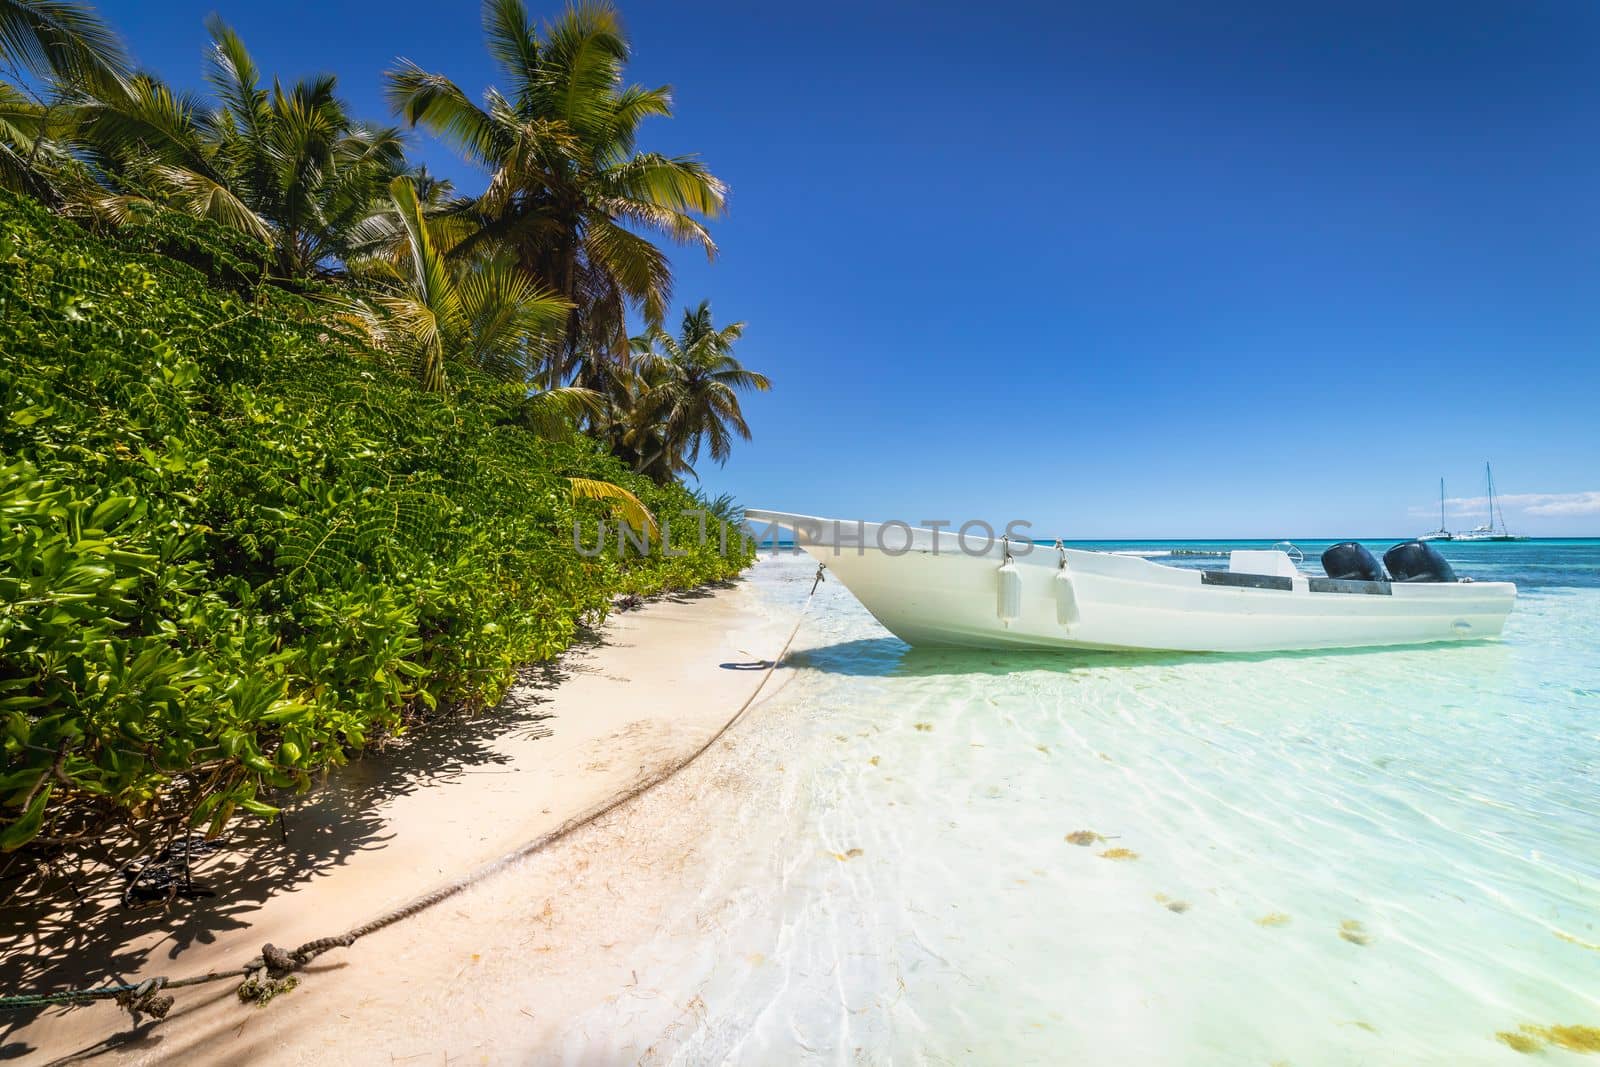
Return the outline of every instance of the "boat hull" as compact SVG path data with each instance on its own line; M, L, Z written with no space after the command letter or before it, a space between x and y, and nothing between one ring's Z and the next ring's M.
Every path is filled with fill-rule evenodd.
M1011 542L977 554L950 533L751 512L796 530L796 544L825 565L889 631L912 645L996 648L1256 652L1420 644L1497 638L1515 602L1515 586L1509 583L1342 583L1304 576L1263 580L1279 587L1221 584L1225 578L1120 555ZM999 569L1009 554L1021 592L1007 610L1016 616L1003 619ZM1228 581L1253 581L1235 574Z

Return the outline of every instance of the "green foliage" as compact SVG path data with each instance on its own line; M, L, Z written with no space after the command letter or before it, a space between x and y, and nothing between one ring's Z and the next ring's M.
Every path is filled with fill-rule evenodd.
M89 164L96 181L64 192L73 209L119 225L136 206L156 204L222 225L271 245L273 270L284 281L306 281L338 266L353 250L352 240L390 178L406 169L398 130L357 121L337 93L337 80L328 74L287 83L272 78L270 90L239 36L215 15L206 22L212 41L207 63L210 99L179 91L148 72L80 96L73 107L75 154Z
M714 536L678 556L581 555L573 546L575 521L591 546L609 503L574 498L572 477L622 485L668 522L701 503L680 485L654 485L583 436L547 441L517 424L518 390L463 374L451 395L424 392L398 367L318 319L315 304L267 286L241 296L179 262L96 241L31 202L0 193L0 538L0 848L70 846L119 823L145 841L191 824L218 831L237 814L271 815L272 790L306 789L313 773L444 708L492 707L521 666L564 650L583 620L603 615L615 594L688 587L735 574L750 558L737 542L723 555Z
M174 259L196 269L213 285L242 290L252 289L266 277L271 265L271 248L246 234L149 203L134 202L118 235L118 246L131 251L143 251Z
M731 453L734 438L751 439L738 394L742 391L768 391L771 383L766 375L746 369L732 353L746 325L740 321L718 329L713 325L709 301L703 301L694 309L685 308L679 336L675 338L656 326L631 342L638 357L633 375L614 376L611 400L615 418L610 427L614 452L633 460L633 468L662 482L672 481L679 473L692 473L704 446L713 461L724 464Z
M96 87L118 84L129 75L132 64L121 42L89 4L71 0L0 0L0 62L27 70L38 77L53 77L77 86Z
M654 237L701 248L710 257L717 249L704 222L724 214L727 189L697 158L638 151L638 132L646 119L672 116L671 89L625 83L631 47L616 8L604 0L575 4L541 26L535 24L523 0L483 0L483 23L488 50L502 78L502 88L486 90L481 107L450 79L402 59L386 77L388 101L406 125L431 130L492 175L482 196L449 203L442 212L467 228L451 250L452 256L512 256L525 273L573 305L564 342L548 377L553 385L577 374L578 384L591 387L585 363L623 361L627 355L626 312L631 305L651 324L662 320L672 289L672 266Z

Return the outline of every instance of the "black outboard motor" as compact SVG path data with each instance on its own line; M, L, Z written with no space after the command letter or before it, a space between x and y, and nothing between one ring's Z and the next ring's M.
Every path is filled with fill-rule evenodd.
M1332 546L1322 553L1322 565L1329 578L1347 580L1382 581L1387 578L1376 558L1360 542L1346 541Z
M1392 546L1386 553L1383 561L1396 582L1455 582L1457 579L1450 564L1432 545L1421 541L1413 540Z

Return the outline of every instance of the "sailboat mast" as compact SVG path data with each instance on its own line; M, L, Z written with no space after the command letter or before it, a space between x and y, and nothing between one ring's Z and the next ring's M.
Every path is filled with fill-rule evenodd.
M1440 513L1441 519L1439 527L1441 534L1446 530L1445 511L1445 486L1443 477L1440 478Z
M1497 518L1497 509L1494 486L1492 476L1492 467L1489 461L1486 461L1486 477L1488 497L1488 526L1493 533L1497 523L1503 529L1504 525L1503 518Z

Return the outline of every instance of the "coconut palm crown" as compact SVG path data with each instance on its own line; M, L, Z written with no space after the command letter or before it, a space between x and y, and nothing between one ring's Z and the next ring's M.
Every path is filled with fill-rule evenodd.
M636 399L624 432L623 445L634 453L637 468L661 480L692 471L703 450L719 465L728 459L735 437L749 441L751 433L743 414L739 393L746 391L767 391L772 383L766 375L746 369L732 352L746 325L739 321L720 328L713 323L709 301L702 301L697 307L685 309L677 338L656 326L632 341L636 354L635 381Z
M573 304L563 354L551 366L552 380L564 380L584 358L626 359L628 310L639 309L648 324L660 322L671 294L672 276L666 253L645 234L700 247L711 257L717 249L702 220L718 217L725 208L726 187L695 158L636 151L637 130L646 118L671 116L670 88L623 84L630 48L616 10L606 3L581 3L538 29L520 0L486 0L483 17L488 50L505 79L505 89L489 88L478 104L450 80L404 59L388 76L388 98L405 124L431 129L491 174L485 193L455 209L473 220L472 232L452 249L458 257L508 251L522 270Z

